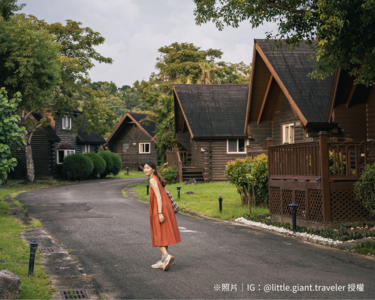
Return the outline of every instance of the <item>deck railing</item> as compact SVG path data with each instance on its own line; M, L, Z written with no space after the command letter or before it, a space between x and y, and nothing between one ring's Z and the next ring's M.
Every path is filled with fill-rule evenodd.
M178 178L179 182L182 182L182 167L183 163L181 159L182 155L181 156L181 151L178 150L180 149L174 148L173 151L171 151L167 150L166 153L167 158L167 162L169 166L175 165L177 168L178 174ZM186 157L187 157L187 153L188 152L184 151L186 153L185 156Z
M121 158L121 160L123 165L128 164L138 164L138 153L115 153L118 154Z

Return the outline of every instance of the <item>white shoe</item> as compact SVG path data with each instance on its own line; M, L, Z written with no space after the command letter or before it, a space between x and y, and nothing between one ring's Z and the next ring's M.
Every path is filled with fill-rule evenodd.
M163 268L164 266L164 264L161 260L155 263L155 264L150 267L154 268Z
M163 269L164 271L168 271L169 270L171 265L175 258L171 255L168 254L167 258L165 259Z

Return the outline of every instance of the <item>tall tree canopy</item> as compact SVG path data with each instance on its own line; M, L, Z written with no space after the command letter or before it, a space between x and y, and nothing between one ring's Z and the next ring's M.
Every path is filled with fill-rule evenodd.
M10 16L13 16L15 12L22 10L22 8L26 5L24 4L17 4L18 0L0 0L0 16L1 16L6 20L8 20Z
M197 25L213 21L220 31L226 26L239 27L240 22L247 20L256 28L264 22L278 22L278 33L267 32L267 38L273 38L279 40L274 45L276 49L282 45L280 40L285 40L286 45L292 47L298 46L301 41L307 40L315 52L316 67L311 76L315 78L324 78L339 68L350 70L351 74L358 77L356 82L368 86L375 85L375 47L374 43L375 27L375 0L344 0L340 1L324 0L203 0L194 0L196 7L194 12ZM312 40L319 41L313 45Z

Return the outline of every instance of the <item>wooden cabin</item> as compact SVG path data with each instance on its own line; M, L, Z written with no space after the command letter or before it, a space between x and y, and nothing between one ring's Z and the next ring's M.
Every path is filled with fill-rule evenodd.
M152 161L157 165L157 158L156 147L157 143L155 139L155 131L156 127L154 123L146 121L148 114L130 112L125 114L121 120L108 138L105 146L111 151L121 156L123 167L129 167L133 169L143 168L144 164L148 161Z
M52 119L49 126L37 128L32 136L31 141L32 152L34 163L35 175L37 179L48 179L52 177L65 177L65 174L62 174L62 165L64 157L70 154L75 153L98 152L101 145L105 143L104 138L93 133L86 135L83 134L84 128L80 127L76 134L70 131L74 125L74 120L67 115L60 120L56 120ZM26 159L25 152L23 149L15 152L15 156L18 161L18 165L11 174L11 178L22 179L26 178ZM40 120L43 115L33 114L29 118ZM77 109L73 111L76 116L80 116L81 112Z
M247 84L209 85L188 85L176 84L174 88L175 130L177 141L185 147L186 151L181 151L177 149L167 153L167 160L169 164L177 164L179 168L179 182L193 178L201 182L226 181L224 174L225 166L228 161L246 157L246 147L248 143L248 137L243 131L249 88Z
M375 162L375 102L374 87L367 87L353 84L355 78L349 75L347 71L339 70L324 80L311 79L306 75L313 70L314 61L307 57L313 53L308 45L302 44L294 50L282 49L272 52L269 41L255 40L253 58L253 63L244 131L251 139L248 155L255 156L260 149L268 151L269 162L270 211L273 219L280 221L288 221L292 215L288 205L293 201L299 204L297 214L299 223L304 226L324 227L339 222L363 221L369 218L369 213L355 200L353 185L359 178L363 166Z

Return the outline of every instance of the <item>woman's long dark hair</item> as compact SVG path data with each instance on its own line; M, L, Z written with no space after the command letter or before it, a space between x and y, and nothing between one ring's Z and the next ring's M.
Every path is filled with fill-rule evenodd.
M157 167L153 162L149 161L148 160L145 164L149 165L151 168L155 170L154 173L154 174L159 180L163 187L165 187L166 186L166 182L164 178L160 175L157 169Z

